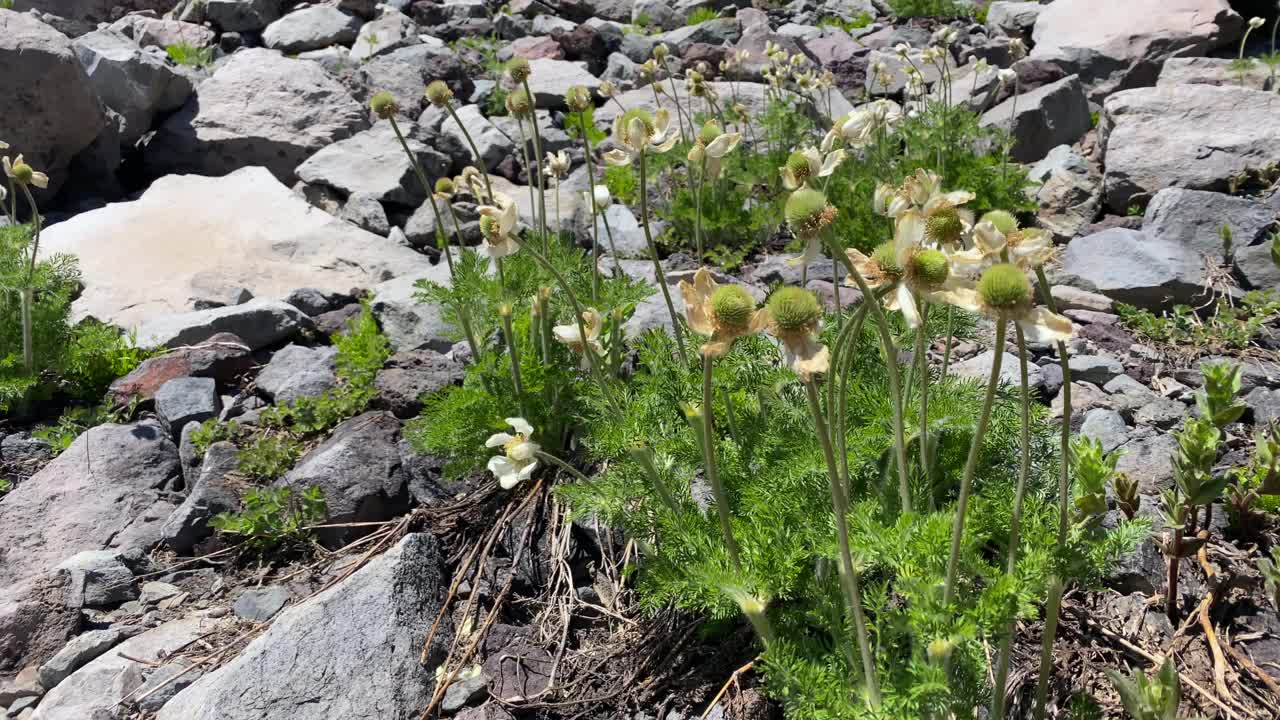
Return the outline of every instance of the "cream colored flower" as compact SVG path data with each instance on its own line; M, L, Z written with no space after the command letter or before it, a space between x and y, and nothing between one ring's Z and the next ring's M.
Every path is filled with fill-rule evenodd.
M44 189L48 187L49 178L46 174L35 170L24 161L23 155L19 154L12 162L8 156L0 158L6 175L19 185L25 186L32 185L38 188Z
M493 205L483 205L478 208L480 215L480 228L483 239L483 249L486 254L495 259L513 255L519 251L520 245L514 234L518 217L518 211L515 201L507 195L495 191Z
M614 97L618 92L616 84L609 80L605 80L600 85L597 90L599 96L606 99Z
M813 374L824 373L829 370L830 357L828 348L817 341L816 334L820 328L822 312L816 297L810 292L798 287L784 287L775 291L769 299L767 306L769 332L782 342L786 362L790 368L807 381Z
M851 148L861 148L873 142L879 132L892 128L902 119L902 112L898 103L885 99L880 99L850 111L845 117L835 123L822 142L820 149L824 152L830 152L837 140L841 140Z
M571 165L570 157L566 151L562 150L556 153L547 152L544 164L544 174L552 178L560 178L567 174Z
M780 171L785 187L790 190L796 190L815 178L823 178L831 175L845 159L846 153L842 150L835 150L824 154L817 148L810 146L801 150L793 151Z
M487 191L483 174L474 166L466 166L454 180L455 192L465 190L482 203L487 199Z
M989 266L1008 261L1028 273L1052 260L1055 251L1052 240L1047 233L1038 229L1020 229L1015 226L1006 236L993 222L984 219L975 226L971 235L974 244L973 248L951 254L955 269L976 277Z
M696 333L711 338L700 348L703 354L710 357L719 357L729 350L734 340L745 335L760 332L767 325L768 315L763 309L756 309L756 303L747 291L738 285L718 285L705 267L696 271L692 283L682 279L678 286L684 300L689 327Z
M530 477L538 465L537 454L541 447L530 439L534 431L532 426L522 417L506 418L507 423L515 430L516 434L497 433L489 437L485 444L487 448L502 447L504 454L492 457L488 463L488 470L496 476L502 489L509 490Z
M709 121L703 127L699 133L693 146L686 157L691 163L698 164L705 162L705 170L707 177L714 179L720 176L723 159L738 146L742 138L741 133L725 133L719 125L713 121Z
M1014 70L1008 68L1004 68L997 71L997 76L999 84L1003 86L1012 84L1017 80L1018 76Z
M590 206L594 205L595 212L604 213L612 201L611 194L606 185L594 185L592 191L582 191L583 199L585 205Z
M1070 319L1034 304L1031 283L1025 272L1011 263L1002 263L991 267L984 271L975 288L964 288L952 292L948 302L964 309L981 313L998 321L1014 321L1031 342L1069 341L1074 329Z
M604 159L609 165L624 166L629 164L642 153L661 154L668 152L678 141L678 134L670 131L670 117L667 109L659 109L655 114L643 109L636 108L616 116L613 126L613 139L619 147L604 154Z
M558 325L553 328L553 333L556 340L564 344L577 353L582 354L581 365L582 369L590 369L590 361L585 353L588 349L597 357L603 354L604 349L600 341L603 319L599 312L593 308L588 308L583 311L582 318L582 328L586 334L585 341L577 323L573 322L565 325Z

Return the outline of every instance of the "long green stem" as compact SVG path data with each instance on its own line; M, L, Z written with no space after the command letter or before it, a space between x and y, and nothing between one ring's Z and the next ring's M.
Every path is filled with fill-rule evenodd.
M954 306L948 305L947 309L946 326L946 341L940 373L940 377L945 378L948 372L954 341L953 323L954 313Z
M485 183L486 191L489 196L489 201L492 202L494 195L487 168L484 163L475 143L470 134L466 126L460 119L453 108L450 104L445 104L444 107L450 116L458 126L467 142L475 159L475 163L480 171Z
M589 483L593 482L581 472L568 463L553 455L544 451L539 451L535 454L538 458L546 461L566 471L577 480L582 483Z
M1034 715L1035 720L1044 720L1046 711L1049 678L1053 665L1053 659L1052 654L1064 588L1063 582L1055 577L1050 580L1049 593L1040 659L1040 672L1037 685Z
M685 346L683 329L676 312L655 243L652 237L650 226L650 219L647 192L646 152L642 150L639 154L639 165L640 181L639 188L643 228L649 253L655 268L655 274L671 319L678 352L683 363L688 366L690 362Z
M35 272L41 237L42 221L36 202L27 185L23 183L17 183L24 195L31 210L33 230L33 236L29 255L26 282L20 293L21 303L20 312L21 316L24 368L28 375L35 374L33 325L34 289Z
M666 485L653 460L652 450L648 446L639 445L632 447L628 451L632 458L641 468L649 478L659 497L677 519L681 513L680 508L674 496Z
M848 516L848 500L840 480L830 437L824 420L817 389L812 379L806 379L804 383L817 434L827 466L840 556L840 578L853 621L861 657L863 674L870 706L874 709L881 705L881 698L874 655L871 648L862 607L858 574L853 565L849 540Z
M1020 532L1025 494L1030 471L1031 458L1030 453L1031 434L1030 421L1030 394L1028 378L1028 361L1024 334L1021 328L1015 325L1015 333L1018 350L1021 399L1021 439L1019 473L1009 531L1009 542L1005 574L1011 576L1015 573L1020 540ZM1004 718L1004 706L1013 632L1016 618L1012 618L1001 639L992 694L991 718Z
M582 140L588 180L587 194L591 204L592 232L592 256L593 292L598 296L598 287L600 282L599 255L600 250L598 216L603 212L596 202L595 191L595 176L593 159L585 113L578 113L580 135ZM615 256L615 263L619 262ZM559 212L557 208L557 217Z
M545 178L542 164L544 160L540 135L537 122L536 101L530 112L530 119L535 156L537 167L537 183L539 195L538 213L543 242L543 251L548 252L549 244L545 197ZM531 92L526 78L522 82L524 91L533 103L534 96Z
M903 404L904 400L900 381L897 351L887 319L880 303L873 301L876 296L858 270L842 252L837 257L844 262L855 280L862 294L864 304L869 304L880 336L884 355L893 411L895 454L898 467L899 487L899 494L903 512L912 512L911 492L905 440Z
M703 396L702 419L703 427L702 438L704 465L708 483L712 489L727 552L736 572L741 576L742 570L739 547L733 533L731 522L731 513L727 494L720 479L716 463L713 398L713 358L708 354L703 354L703 381L702 388Z
M953 524L949 558L944 589L944 604L949 605L953 600L968 502L971 488L992 408L1000 377L1001 362L1003 357L1006 328L1006 322L1000 319L996 324L996 334L993 346L992 366L985 397L977 422L962 477Z
M431 204L439 239L443 239L444 246L442 250L450 273L451 282L454 278L454 272L452 260L444 230L444 222L439 210L432 187L417 157L411 150L394 116L388 118L390 124L404 153L409 160L423 192ZM454 232L460 232L455 215ZM452 203L449 210L453 212ZM459 247L462 244L459 236ZM473 356L478 357L473 351Z
M928 304L922 304L921 315L921 323L916 335L914 362L918 362L920 369L920 388L919 392L920 404L918 425L920 471L928 491L927 498L930 509L934 509L935 505L929 456L928 440L929 422L929 396L930 374L927 354L928 346L927 320L929 308Z
M706 174L706 158L704 157L701 163L697 182L694 187L695 207L695 238L696 256L699 263L701 263L704 257L704 250L702 238L702 208L703 190Z
M510 366L510 372L517 401L522 417L528 417L529 414L520 371L520 361L518 348L512 325L512 318L509 306L504 306L500 311L503 336L507 347Z
M606 237L614 264L615 276L619 278L624 277L624 272L620 263L620 258L618 254L610 224L608 220L606 211L601 211L600 216L605 227Z

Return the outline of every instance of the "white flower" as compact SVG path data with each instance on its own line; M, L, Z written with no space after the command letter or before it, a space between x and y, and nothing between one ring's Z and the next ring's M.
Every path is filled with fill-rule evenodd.
M880 99L851 111L842 119L836 122L824 138L820 148L824 152L830 152L837 139L842 140L850 147L857 148L865 147L876 139L876 135L880 130L890 128L902 119L902 109L893 101Z
M846 153L842 150L835 150L824 154L817 148L811 146L792 153L787 162L780 170L785 187L790 190L795 190L803 186L812 178L823 178L831 175L845 159ZM799 163L801 155L805 162Z
M505 194L495 191L493 205L484 205L477 208L481 216L480 227L483 238L483 249L491 258L500 258L512 255L519 251L520 245L514 234L517 220L517 207L515 201Z
M564 344L574 351L582 355L581 368L585 370L590 368L591 362L585 353L589 350L595 357L604 354L604 348L600 341L603 319L599 312L593 308L588 308L583 311L582 318L582 329L586 334L585 341L577 323L573 322L569 324L554 326L553 333L556 340Z
M25 163L23 155L19 154L12 162L8 156L2 158L3 169L6 175L20 185L32 185L43 189L48 187L49 178L45 173L34 170L31 166Z
M665 109L660 109L651 114L645 110L637 108L620 114L615 118L613 126L613 140L620 147L604 154L604 159L608 164L616 166L625 166L642 153L661 154L668 152L679 139L678 134L670 131L669 112Z
M534 431L532 426L523 418L506 418L507 423L516 431L515 435L504 433L497 433L489 437L485 444L487 448L502 447L504 454L492 457L488 463L488 470L496 476L502 489L509 490L530 477L538 465L537 454L541 447L530 439Z
M1261 17L1252 17L1248 22L1250 29L1256 29L1262 27L1265 23L1265 19Z
M1010 41L1008 47L1010 57L1016 60L1026 56L1027 52L1025 43L1019 38L1014 37Z
M981 75L990 71L991 67L986 58L979 58L974 65L974 73L977 75Z
M571 163L569 155L566 151L562 150L556 153L547 152L544 167L544 174L552 178L559 178L565 175L569 170Z
M1013 69L1005 68L997 71L998 82L1002 85L1008 85L1013 83L1017 78L1017 74Z
M594 207L597 212L603 213L611 203L611 194L606 185L594 185L591 192L583 191L584 204L591 205L594 201Z
M701 163L705 160L705 171L708 178L719 178L724 158L738 146L742 137L740 133L725 133L721 132L705 145L701 136L690 150L687 157L690 162Z
M901 59L906 59L913 49L909 43L899 43L893 47L894 51Z

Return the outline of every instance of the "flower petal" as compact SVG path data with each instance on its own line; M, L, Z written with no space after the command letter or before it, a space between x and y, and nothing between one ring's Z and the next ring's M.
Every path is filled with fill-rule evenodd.
M488 438L485 444L487 448L499 447L514 439L514 437L507 433L495 433Z
M534 429L530 423L525 419L521 417L510 417L505 419L508 424L519 433L527 437L533 435Z
M844 160L846 155L845 150L836 150L826 156L820 170L817 174L818 177L826 177L832 174Z
M897 285L896 294L899 307L908 326L913 329L920 327L921 320L914 296L905 283Z
M603 154L603 158L607 164L614 166L626 166L630 164L632 158L630 154L619 149L614 149Z
M1046 342L1065 341L1070 339L1074 330L1072 322L1066 317L1053 313L1046 308L1038 306L1030 310L1021 317L1016 319L1017 324L1024 332L1028 340L1032 342Z

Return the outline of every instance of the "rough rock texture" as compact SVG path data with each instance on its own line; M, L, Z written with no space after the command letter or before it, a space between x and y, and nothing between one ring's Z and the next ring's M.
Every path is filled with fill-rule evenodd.
M1056 242L1066 242L1078 236L1096 218L1101 206L1101 175L1085 158L1068 145L1059 145L1051 150L1043 159L1028 169L1028 178L1041 184L1031 190L1039 206L1038 221L1041 226L1052 233Z
M206 0L204 7L205 17L225 32L261 31L280 16L281 8L281 0Z
M348 195L369 195L377 200L417 207L426 199L421 185L390 124L382 121L370 129L320 149L297 168L297 177L309 184L322 184ZM451 165L451 159L413 137L415 126L410 126L406 140L428 178L446 175Z
M540 108L564 109L564 95L568 88L574 85L583 85L594 94L601 81L585 69L581 63L543 58L530 61L531 73L528 82L530 92L534 98L536 106Z
M1099 292L1115 300L1146 308L1158 308L1170 301L1187 303L1202 295L1203 264L1200 257L1188 249L1165 240L1149 237L1140 232L1121 228L1113 228L1074 240L1068 245L1062 260L1062 273L1083 289Z
M417 292L416 281L424 280L447 285L451 280L446 262L441 263L413 274L405 275L372 287L373 299L370 307L394 350L399 351L425 348L447 353L454 343L449 337L452 331L445 321L440 307L418 301L415 296Z
M1280 288L1280 268L1272 258L1271 247L1266 244L1239 249L1235 254L1235 263L1237 270L1244 280L1247 286L1254 289Z
M189 423L198 423L218 416L221 410L221 401L216 388L216 383L213 378L185 377L171 380L165 383L154 396L157 414L168 427L172 438L180 438L184 427Z
M193 91L192 82L161 55L143 50L134 41L117 31L106 29L84 34L73 42L76 55L88 75L93 88L104 104L120 116L120 142L126 145L133 145L149 130L156 115L175 110L183 105Z
M1089 106L1078 77L1073 75L1010 99L993 108L982 116L981 125L1013 130L1013 145L1010 151L1012 158L1020 162L1028 163L1043 159L1053 147L1064 144L1073 144L1089 130L1092 124Z
M169 380L182 377L210 377L223 384L252 367L250 349L241 338L230 333L216 334L201 343L180 348L145 360L129 373L115 380L107 391L117 404L124 405L135 397L142 401L148 401L154 398L156 392Z
M422 409L422 397L461 381L463 377L463 368L461 364L442 354L429 350L412 350L394 354L377 374L375 384L377 394L372 402L373 407L390 411L397 417L406 419L416 416Z
M306 454L278 483L300 493L314 486L320 489L326 501L329 523L374 522L389 519L407 510L406 474L403 470L399 453L400 425L393 415L382 412L370 412L348 420L334 428L328 440ZM336 529L322 532L326 540L337 541L359 534L355 529Z
M416 42L417 29L411 18L404 14L388 7L378 18L364 24L351 48L349 56L352 61L363 61L378 55Z
M446 47L423 43L411 45L379 54L360 66L351 82L357 87L359 99L366 100L375 92L386 91L393 94L405 116L414 117L427 104L423 91L426 84L437 79L445 80L458 98L469 98L474 84L457 54Z
M74 638L54 656L40 666L39 671L40 684L47 690L54 688L79 668L105 652L125 638L124 634L120 629L110 628L86 632Z
M276 404L286 404L303 397L313 397L321 395L337 385L335 366L336 349L328 346L312 347L291 344L276 352L269 363L262 370L256 378L257 388Z
M1033 36L1035 45L1030 59L1055 63L1068 73L1078 73L1095 101L1116 90L1154 84L1162 62L1168 57L1202 55L1239 37L1243 22L1225 0L1127 0L1123 2L1100 2L1096 0L1058 0L1044 8L1036 21Z
M45 468L6 495L0 509L0 586L18 582L50 569L65 558L85 550L98 550L116 546L117 538L159 498L158 490L181 473L177 449L157 422L145 421L130 425L103 424L83 434Z
M1195 57L1174 57L1165 61L1156 84L1160 86L1185 84L1240 85L1240 73L1232 68L1232 60L1225 58ZM1244 75L1244 87L1259 90L1271 89L1270 71L1266 64L1255 62Z
M1148 197L1169 186L1208 190L1224 190L1230 178L1280 160L1280 95L1243 88L1193 84L1133 89L1114 94L1105 101L1100 137L1104 145L1104 200L1111 209L1122 214L1137 196Z
M368 127L366 112L317 62L291 59L265 48L238 51L199 86L198 94L162 125L144 155L148 166L157 172L196 172L209 175L223 175L245 166L262 165L283 181L290 181L298 164L319 149Z
M1232 249L1240 249L1263 240L1277 219L1277 212L1262 201L1218 193L1177 188L1169 188L1157 192L1148 205L1141 230L1148 236L1171 242L1212 258L1221 259L1225 252L1221 229L1224 225L1230 228Z
M262 168L247 168L224 177L174 176L158 180L136 201L115 204L80 215L52 227L43 235L42 250L77 254L86 289L73 306L78 317L87 315L128 327L164 314L190 310L193 298L227 295L234 288L249 288L259 298L283 297L300 286L344 293L353 287L368 287L393 276L427 266L426 258L311 207ZM252 347L257 340L241 335Z
M2 131L3 140L11 145L11 153L23 153L29 164L50 176L49 193L55 193L67 179L66 171L75 155L90 145L107 124L104 110L67 37L29 15L0 9L0 79L0 97L21 100L21 111L6 112Z
M157 317L140 325L137 331L137 342L143 348L174 348L202 343L221 333L231 333L243 338L245 345L254 350L289 339L311 325L310 320L292 305L278 301L254 301L240 305Z
M443 561L434 539L428 534L413 534L338 585L305 602L285 610L266 632L226 665L200 679L169 702L158 714L158 720L257 720L286 717L296 720L400 720L415 717L428 702L434 685L430 661L425 668L417 660L427 632L438 611L445 590L440 567ZM439 633L436 643L447 641L449 631Z
M65 643L68 637L78 630L83 622L78 608L68 608L64 603L64 581L54 573L47 573L15 584L7 584L0 592L0 673L13 673L33 662L38 663L54 655Z
M109 27L131 39L143 48L151 46L162 48L182 43L198 48L212 47L215 43L216 33L211 29L199 24L174 19L150 17L138 14L124 16Z
M314 5L291 12L267 26L262 34L263 46L289 54L328 47L332 45L350 45L357 38L362 22L357 18L329 5Z
M56 15L65 21L74 36L93 30L99 23L108 22L127 12L146 11L166 12L173 6L172 0L14 0L12 10L25 13L30 10Z
M221 512L237 512L240 508L239 495L237 491L239 482L232 477L238 466L238 450L232 443L218 442L209 446L201 464L198 479L187 478L190 489L182 504L172 513L161 528L162 539L170 548L180 553L186 553L197 543L211 535L213 531L209 526L209 520Z

